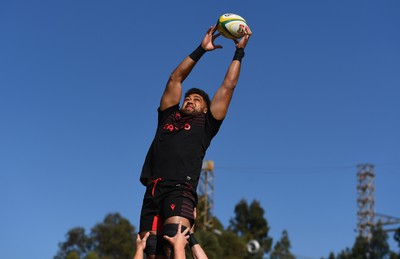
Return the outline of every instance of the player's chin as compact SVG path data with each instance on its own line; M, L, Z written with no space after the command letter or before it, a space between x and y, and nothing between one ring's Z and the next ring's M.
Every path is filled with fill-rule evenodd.
M200 114L198 113L202 113L200 112L195 110L189 109L181 109L180 111L183 116L194 116Z

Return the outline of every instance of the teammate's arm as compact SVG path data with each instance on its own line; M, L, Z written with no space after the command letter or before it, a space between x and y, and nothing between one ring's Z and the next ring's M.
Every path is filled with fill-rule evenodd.
M244 55L244 49L252 33L249 27L247 25L244 29L244 35L240 41L234 40L236 46L236 50L235 55L229 67L222 84L212 99L210 109L215 119L220 120L224 119L228 110L229 105L235 88L239 78L241 66L241 60Z
M196 245L191 246L191 252L194 259L208 259L208 258L201 246L198 244L194 244Z
M194 234L195 224L193 224L189 231L189 236L188 241L191 251L192 255L194 259L208 259L208 258L204 251L194 236ZM197 217L197 210L198 209L194 208L194 219L198 218Z
M190 73L196 64L197 62L206 51L210 51L223 47L219 45L214 45L214 41L220 34L213 35L217 29L215 25L208 29L208 30L199 47L183 60L174 70L171 74L168 81L161 99L160 105L160 109L164 110L174 105L179 104L182 94L182 83Z

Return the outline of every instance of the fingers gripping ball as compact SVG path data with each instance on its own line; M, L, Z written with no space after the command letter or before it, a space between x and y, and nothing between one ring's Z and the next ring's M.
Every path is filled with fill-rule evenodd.
M229 39L237 39L242 37L244 32L244 29L247 25L245 19L240 16L236 14L231 13L227 13L220 16L217 22L217 30L225 37Z

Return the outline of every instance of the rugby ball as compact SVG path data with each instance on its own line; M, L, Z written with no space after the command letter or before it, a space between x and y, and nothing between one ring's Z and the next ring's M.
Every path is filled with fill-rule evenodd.
M244 18L236 14L231 13L227 13L220 16L217 22L217 30L225 37L229 39L237 39L242 37L243 35L243 28L248 25L247 24Z

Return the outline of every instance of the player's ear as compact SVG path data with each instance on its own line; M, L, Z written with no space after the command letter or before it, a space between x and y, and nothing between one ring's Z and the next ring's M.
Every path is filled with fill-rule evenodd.
M203 110L203 113L207 113L208 109L206 106Z

